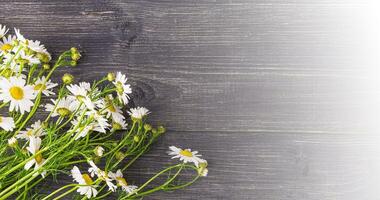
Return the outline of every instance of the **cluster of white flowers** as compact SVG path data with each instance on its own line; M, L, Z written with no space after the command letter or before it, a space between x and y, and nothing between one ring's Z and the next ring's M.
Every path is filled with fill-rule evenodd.
M134 185L129 185L123 175L123 170L115 168L127 155L139 156L147 150L152 143L165 129L161 126L154 128L146 122L146 116L151 113L147 108L139 107L125 109L128 105L132 91L126 75L120 72L110 73L101 80L92 84L85 82L73 83L74 76L66 73L62 78L62 84L52 83L51 76L54 70L61 66L76 66L81 55L75 47L61 54L54 65L50 66L51 56L41 42L27 39L15 28L13 36L7 27L0 25L0 108L5 108L9 111L7 115L0 115L0 133L6 136L7 142L5 147L0 145L0 154L11 152L5 149L10 147L14 152L11 158L13 162L1 161L0 174L0 196L7 197L16 192L15 187L27 188L28 181L23 182L5 179L9 173L26 173L32 175L24 177L32 179L38 175L45 177L53 172L71 169L71 175L78 184L75 188L79 194L84 195L88 198L96 197L101 190L97 187L102 183L108 186L109 191L116 192L119 187L127 196L136 194L142 189ZM169 154L175 158L179 158L183 165L190 163L194 164L189 165L198 171L198 177L207 175L207 161L201 158L198 152L171 146ZM84 162L77 158L83 156L90 166L87 173L82 174L77 166L61 165L60 161L66 162L65 158L72 159L69 163L73 164ZM94 163L103 159L112 163L112 169L102 170ZM118 131L126 133L121 140L112 141L108 140L109 136ZM47 115L46 120L35 120L36 111L42 107ZM88 149L82 152L82 147ZM65 156L59 156L65 151ZM9 184L13 181L18 184ZM90 141L93 136L95 141ZM129 114L128 118L123 114ZM5 169L11 169L8 173ZM20 177L18 174L12 177ZM106 87L103 82L107 81ZM128 150L122 152L123 148Z
M106 172L100 169L93 161L89 161L89 165L91 166L88 170L89 174L82 174L77 166L74 166L71 171L71 175L76 182L80 185L76 191L82 195L86 195L88 199L89 198L94 197L98 194L96 183L91 179L96 176L100 181L104 181L108 187L109 191L116 192L117 188L119 187L128 194L132 194L136 191L138 187L134 185L129 185L123 175L120 169L115 173L111 172Z

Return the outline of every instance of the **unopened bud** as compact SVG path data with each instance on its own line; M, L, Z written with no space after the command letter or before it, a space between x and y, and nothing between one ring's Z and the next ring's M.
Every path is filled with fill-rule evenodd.
M70 62L70 66L75 67L77 65L77 61L73 60L71 61Z
M48 70L50 69L50 65L48 64L43 64L43 69Z
M71 56L72 60L77 61L81 58L80 54L78 53L73 54Z
M134 138L133 138L136 143L140 141L140 140L139 136L135 135Z
M115 74L113 73L108 73L107 76L108 81L112 82L113 81L115 80Z
M63 75L62 80L64 84L71 84L73 82L74 78L74 76L70 74L67 73Z
M162 134L166 132L166 129L162 126L158 126L157 129L158 134Z
M145 131L149 131L152 130L152 126L149 124L144 124L144 127Z
M123 160L125 158L125 154L119 151L118 152L117 151L115 155L116 159L121 160Z

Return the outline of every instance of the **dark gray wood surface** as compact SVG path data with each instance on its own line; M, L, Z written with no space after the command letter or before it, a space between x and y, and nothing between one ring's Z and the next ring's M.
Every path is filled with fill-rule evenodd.
M27 37L43 41L54 55L74 45L78 45L84 52L84 57L77 68L64 69L73 73L81 80L90 80L98 78L110 71L120 70L127 73L133 85L135 102L148 107L153 111L151 119L154 124L165 124L169 131L155 146L152 151L135 164L129 175L136 183L141 183L169 161L165 153L169 145L189 147L200 151L209 162L210 175L185 190L168 193L158 193L145 199L261 199L266 200L379 199L380 139L377 133L378 127L380 95L378 75L379 53L379 4L374 0L188 0L131 0L31 1L5 0L1 2L0 23L20 28Z

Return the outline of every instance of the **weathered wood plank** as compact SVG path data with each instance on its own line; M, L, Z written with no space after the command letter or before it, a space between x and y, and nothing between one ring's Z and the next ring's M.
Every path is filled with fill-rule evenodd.
M200 150L210 162L210 177L185 190L172 193L161 193L148 199L345 199L373 199L378 196L377 188L379 177L378 139L375 135L379 129L377 122L380 102L378 74L379 31L374 28L378 26L375 1L343 0L298 1L290 0L239 0L235 1L223 0L182 1L166 0L153 1L145 0L73 1L69 0L51 1L25 1L18 0L1 2L0 23L20 28L29 37L43 41L54 55L74 45L78 45L84 52L84 57L78 68L61 69L73 73L81 80L91 80L100 77L111 70L120 70L128 73L135 92L134 97L136 104L148 106L153 112L151 120L155 123L166 124L169 132L144 159L138 162L131 171L131 177L139 183L168 161L164 153L169 144L179 144Z

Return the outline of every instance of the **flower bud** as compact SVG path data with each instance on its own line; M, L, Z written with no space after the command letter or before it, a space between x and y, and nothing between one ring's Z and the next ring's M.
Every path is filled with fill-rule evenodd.
M156 128L152 128L151 132L155 135L159 134L158 133Z
M208 164L206 160L203 160L199 163L198 168L198 173L199 175L204 177L208 175L208 170L207 168Z
M78 63L74 60L73 60L71 61L70 62L70 66L75 67L77 64Z
M44 64L43 65L43 69L48 70L50 69L50 65L46 63Z
M144 124L144 128L146 132L147 131L148 133L148 131L152 130L152 126L149 124Z
M112 82L113 81L115 80L115 74L113 73L108 73L107 76L108 81Z
M62 80L64 84L71 84L73 82L74 76L70 74L67 73L63 75Z
M80 58L81 57L79 53L74 53L76 54L72 54L71 57L73 61L78 61Z
M123 160L125 158L125 154L119 151L118 152L117 151L115 155L116 159L121 160Z
M158 126L157 129L158 134L162 134L166 132L166 129L162 126Z
M135 135L134 138L133 138L136 143L140 141L140 140L139 136Z
M70 50L71 54L73 54L78 53L78 49L75 47L71 47Z

